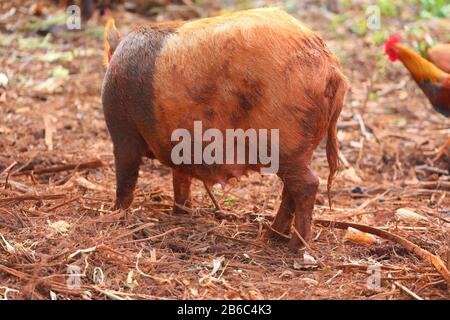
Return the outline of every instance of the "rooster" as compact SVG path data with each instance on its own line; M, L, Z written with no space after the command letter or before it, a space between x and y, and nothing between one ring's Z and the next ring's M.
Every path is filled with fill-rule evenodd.
M428 99L435 110L447 117L450 117L450 74L444 71L412 50L400 44L400 38L395 35L389 38L385 44L385 52L391 61L395 61L400 60L410 73L415 81ZM450 57L450 51L444 55L442 48L436 51L429 56L434 56L441 66L445 65L446 61L448 62L448 58L442 58L446 56ZM439 159L442 155L446 153L446 149L450 146L450 137L447 142L438 149L435 159Z

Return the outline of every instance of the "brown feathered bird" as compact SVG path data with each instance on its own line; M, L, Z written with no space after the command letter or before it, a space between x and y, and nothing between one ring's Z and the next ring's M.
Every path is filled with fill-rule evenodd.
M385 52L389 57L391 61L400 60L409 71L415 81L424 93L435 110L447 117L450 117L450 74L442 69L450 68L450 45L442 45L429 51L430 58L436 61L436 65L421 56L412 50L400 44L400 38L395 35L387 40L385 46ZM450 137L444 145L440 147L436 155L436 159L440 158L446 151L450 144Z

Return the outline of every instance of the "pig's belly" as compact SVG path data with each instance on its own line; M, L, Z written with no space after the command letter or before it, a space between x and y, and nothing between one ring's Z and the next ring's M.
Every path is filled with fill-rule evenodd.
M178 170L187 174L202 181L208 185L208 186L212 186L216 184L219 184L223 186L227 184L234 184L239 181L243 175L247 176L250 171L254 171L259 172L260 165L231 164L211 165L202 164L204 165L173 165L172 168Z

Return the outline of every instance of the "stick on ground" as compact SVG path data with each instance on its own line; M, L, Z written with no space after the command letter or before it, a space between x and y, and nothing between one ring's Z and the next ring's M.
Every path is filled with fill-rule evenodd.
M30 174L30 173L39 174L53 173L72 170L76 168L79 169L94 169L103 166L103 165L102 161L97 159L97 160L90 161L82 163L53 166L45 168L26 170L13 173L12 176L16 176Z
M400 236L393 234L389 232L365 225L358 224L345 222L332 221L328 220L317 219L313 221L317 225L325 227L332 227L342 229L346 229L350 227L381 237L385 239L390 240L401 245L411 252L430 262L442 276L450 287L450 274L444 263L440 258L425 250L408 240Z
M204 181L203 184L208 194L215 206L216 210L222 211L222 210L217 200L214 195Z

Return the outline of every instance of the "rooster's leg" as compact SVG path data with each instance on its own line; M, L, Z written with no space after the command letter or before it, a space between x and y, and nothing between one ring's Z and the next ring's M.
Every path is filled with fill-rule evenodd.
M438 160L439 159L445 154L447 154L447 149L450 145L450 136L449 138L446 143L445 143L441 146L437 152L435 157L434 160Z

